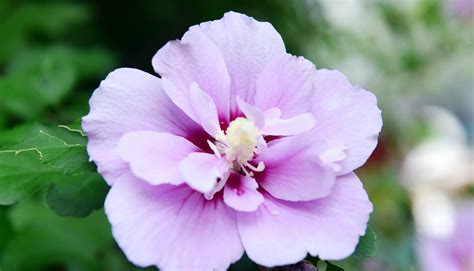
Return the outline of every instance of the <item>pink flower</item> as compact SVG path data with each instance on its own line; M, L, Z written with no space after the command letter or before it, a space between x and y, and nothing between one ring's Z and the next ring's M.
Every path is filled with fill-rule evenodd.
M374 149L382 123L374 95L352 84L338 71L318 70L307 60L287 54L281 37L269 23L263 23L241 14L229 12L220 20L207 22L191 27L179 41L171 41L158 51L151 61L160 78L135 69L122 68L112 72L101 84L90 101L91 111L83 120L83 127L89 136L88 152L106 181L112 186L105 203L105 210L111 223L114 237L130 261L140 266L155 265L164 270L223 270L246 253L256 263L266 266L290 264L302 260L308 253L326 259L343 259L354 251L360 235L364 234L372 206L358 178L352 171L363 164Z
M419 233L417 248L420 259L421 270L428 271L467 271L474 270L474 201L470 200L457 203L455 207L456 212L455 217L455 224L454 228L448 235L441 237L437 237Z

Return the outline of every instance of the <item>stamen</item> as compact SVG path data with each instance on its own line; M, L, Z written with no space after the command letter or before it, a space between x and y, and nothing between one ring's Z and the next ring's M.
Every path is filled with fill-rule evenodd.
M209 140L207 140L207 142L209 146L214 153L219 160L222 156L221 153L216 145Z
M208 200L209 200L213 199L214 195L221 190L225 185L230 175L229 173L227 174L218 181L215 185L212 190L204 194L204 197Z
M265 163L264 165L263 161L260 161L257 166L257 167L254 166L248 162L245 163L245 167L246 166L252 170L253 171L258 172L262 172L265 168Z
M247 177L252 177L254 176L253 172L248 172L244 165L242 165L239 161L238 164L239 164L242 171L244 172Z
M228 160L231 170L240 174L244 174L249 177L253 177L255 172L262 172L265 168L264 162L260 161L256 167L248 162L253 160L254 156L259 154L266 149L267 146L265 140L259 130L251 120L242 117L238 117L230 123L226 131L219 131L215 137L216 141L212 142L208 141L209 146L218 158L224 157ZM213 190L206 195L208 199L212 198L214 193L222 188L226 182L220 181Z

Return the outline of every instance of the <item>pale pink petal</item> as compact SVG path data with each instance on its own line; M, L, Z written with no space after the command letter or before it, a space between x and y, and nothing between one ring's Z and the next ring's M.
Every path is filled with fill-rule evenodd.
M201 127L186 116L179 108L174 105L163 91L161 86L160 79L147 73L134 69L122 68L111 72L95 91L90 101L91 112L83 118L82 126L88 137L87 149L91 160L97 164L99 172L110 185L121 175L129 170L128 166L120 157L118 149L119 140L126 132L141 130L150 130L170 133L189 138L199 138L199 134L205 134ZM207 142L192 142L201 146Z
M285 47L281 37L271 24L257 21L252 18L245 15L234 12L228 12L219 20L202 23L199 26L204 33L217 45L218 50L222 53L229 73L231 78L231 104L232 112L236 114L237 110L234 97L239 96L245 101L252 104L255 93L256 82L266 65L275 57L286 53Z
M314 116L310 113L305 113L291 118L285 119L270 117L265 117L265 125L262 130L262 134L267 135L273 135L286 136L297 135L305 132L310 130L314 127L315 123Z
M257 160L265 162L265 170L256 176L259 185L275 197L280 199L292 201L306 201L324 197L330 194L334 185L335 179L335 174L331 167L325 164L320 160L318 142L312 142L297 136L288 138L274 140L267 150L257 157Z
M276 199L265 193L265 200L256 212L249 213L237 212L237 220L241 239L247 254L254 262L266 266L274 266L291 264L304 259L308 253L326 260L337 260L345 258L354 252L360 236L364 234L372 207L367 195L361 183L355 174L351 173L338 178L332 193L326 198L305 202L290 202Z
M297 57L286 54L274 59L266 67L257 82L257 90L255 94L255 105L264 111L275 107L281 110L283 118L288 118L308 112L311 110L312 103L311 99L314 94L314 82L316 74L316 68L311 62L301 57Z
M192 153L180 162L180 171L187 184L198 191L205 193L210 192L216 184L218 178L223 178L227 174L229 167L227 160L224 158L219 159L213 154L198 152L196 153Z
M225 270L242 256L244 251L238 233L234 211L230 208L220 199L208 201L199 193L194 191L185 185L175 186L166 185L152 186L136 179L132 176L125 176L113 185L105 201L105 211L112 226L113 236L129 260L140 267L155 265L161 270Z
M238 211L248 212L252 212L257 210L258 206L263 203L264 199L261 193L257 191L258 185L255 179L249 177L243 176L236 174L232 174L229 178L224 189L224 193L223 198L225 203L230 207Z
M174 184L179 184L184 183L184 178L180 175L179 163L190 154L199 150L196 146L184 138L167 133L162 133L150 131L137 131L126 133L121 139L119 145L119 150L123 160L129 162L130 167L134 175L154 185L167 183Z
M272 108L265 110L264 113L265 118L280 118L282 113L281 114L281 110L275 107L272 107Z
M336 140L325 140L325 144L321 146L321 151L319 157L325 164L329 165L333 168L334 172L339 173L342 168L340 164L348 157L345 151L347 147L344 142Z
M347 159L341 163L342 167L340 174L344 174L352 171L362 165L368 158L377 144L377 140L382 124L381 112L377 106L377 102L375 96L371 93L357 86L353 86L343 74L338 71L322 70L318 70L315 83L316 89L314 100L314 106L312 111L316 121L313 131L324 138L343 141L347 146Z
M190 104L189 95L189 89L192 83L196 82L203 91L211 96L217 107L219 116L224 121L228 121L229 117L229 108L230 98L229 94L230 82L230 78L223 57L218 48L201 30L198 26L192 26L184 35L181 40L170 41L156 53L152 60L152 63L155 70L163 79L163 86L166 92L173 101L177 105L192 118L196 119Z
M196 121L201 124L203 128L207 133L213 137L215 137L221 130L220 128L218 115L215 103L210 96L203 92L196 83L193 83L190 88L190 97L189 95L190 102L196 117L197 117Z
M236 100L238 107L242 113L246 116L246 118L253 122L257 128L262 129L265 125L265 116L263 112L259 109L258 108L247 103L237 96Z

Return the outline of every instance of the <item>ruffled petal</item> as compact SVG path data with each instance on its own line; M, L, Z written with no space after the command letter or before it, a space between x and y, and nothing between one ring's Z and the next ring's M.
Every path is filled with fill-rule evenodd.
M132 176L124 176L113 185L105 201L105 211L112 226L113 236L129 260L140 267L155 265L161 270L226 270L230 264L238 260L244 253L236 225L235 212L220 199L208 201L199 193L184 185L178 186L163 185L157 186L152 186L136 179Z
M248 119L254 123L257 128L262 129L265 125L265 117L264 112L263 112L258 108L247 103L237 96L236 98L236 102L240 110L246 117Z
M154 185L169 183L170 184L180 184L184 182L184 178L180 174L179 163L190 154L200 150L196 146L184 138L170 134L150 131L137 131L126 133L121 139L119 145L120 154L123 160L129 162L130 168L134 175Z
M192 153L180 162L180 171L187 184L198 191L205 193L210 192L216 184L219 178L225 178L229 170L228 161L224 158L218 158L213 154L200 152L198 153Z
M340 174L344 174L350 172L364 164L374 149L377 143L378 136L382 126L382 121L381 112L377 106L377 102L375 96L371 93L357 86L353 86L343 74L338 71L322 70L318 70L315 82L316 90L314 100L314 106L312 111L316 121L314 128L314 132L323 137L329 139L343 141L347 146L347 157L341 164L342 168Z
M242 14L234 12L228 12L219 20L202 23L198 27L214 42L224 58L231 80L231 109L235 116L238 112L235 102L235 97L238 96L248 103L252 104L255 93L256 82L266 65L275 57L287 53L281 37L271 24L264 22L259 22L252 18Z
M203 92L196 83L193 83L190 88L190 93L189 99L196 118L196 122L200 123L205 131L212 137L215 137L221 130L220 128L218 115L215 103L210 96Z
M332 193L326 198L305 202L290 202L276 199L268 194L264 194L265 200L256 212L249 213L237 212L237 220L241 239L247 254L254 262L269 267L294 263L304 259L308 253L326 260L337 260L345 258L354 252L360 236L365 233L369 215L372 211L372 205L361 183L355 174L352 173L339 177Z
M316 68L311 62L301 57L297 57L287 54L285 54L272 60L266 67L258 79L257 84L257 90L255 94L255 105L264 111L275 107L281 110L283 118L290 118L305 113L310 112L312 105L311 99L315 91L313 84L316 76Z
M319 142L314 142L307 140L303 137L296 136L296 137L285 138L272 141L267 150L257 157L257 160L262 160L265 164L265 170L256 177L260 186L261 186L273 196L280 199L292 201L306 201L324 197L330 194L335 182L335 174L331 167L322 162L319 157L320 147L318 146Z
M91 160L97 164L98 170L108 183L112 184L121 175L129 171L128 165L120 158L118 147L119 140L126 132L141 130L148 130L171 133L191 139L199 138L199 134L203 134L202 128L185 115L179 108L174 105L163 91L161 86L160 79L147 73L134 69L122 68L111 72L95 91L90 101L91 112L83 118L82 126L88 137L87 149ZM200 146L208 143L192 141Z
M312 129L315 124L315 120L311 113L306 113L299 115L286 119L277 118L273 117L265 117L265 125L262 130L262 134L266 135L283 136L289 136L301 134ZM274 113L274 110L269 112Z
M264 199L261 193L257 191L258 185L255 179L249 177L232 174L229 178L224 189L224 193L223 198L225 203L230 207L238 211L248 212L252 212L258 209L258 206L263 203Z
M190 116L194 117L189 98L189 90L192 83L196 82L203 91L211 96L215 103L220 117L222 121L227 122L229 118L230 88L230 78L223 57L218 48L202 31L198 26L193 26L184 34L181 40L170 41L156 53L152 60L152 63L155 70L163 79L163 87L174 103Z

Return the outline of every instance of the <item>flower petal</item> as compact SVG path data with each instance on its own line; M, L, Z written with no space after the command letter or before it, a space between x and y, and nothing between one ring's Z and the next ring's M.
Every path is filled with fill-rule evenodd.
M265 162L265 170L256 177L260 185L273 196L280 199L292 201L306 201L324 197L330 193L334 185L335 179L335 174L331 167L325 164L320 160L318 142L312 142L302 137L295 137L285 138L272 141L272 145L263 153L256 158Z
M111 72L95 91L90 101L91 110L89 114L83 118L82 126L88 137L87 149L91 160L97 164L99 172L109 184L113 184L116 178L128 171L129 167L120 157L118 149L119 140L126 132L141 130L150 130L170 133L188 138L199 138L198 134L203 134L202 128L190 119L177 107L173 103L162 90L160 79L147 73L134 69L122 68ZM193 141L197 146L208 145L205 141L200 143Z
M223 194L224 201L228 206L238 211L248 212L252 212L257 210L258 206L263 203L264 199L261 193L257 191L258 185L255 179L245 176L241 176L237 174L231 174L228 180L224 189L224 196Z
M259 109L258 108L247 103L237 96L236 98L236 102L240 110L246 117L248 119L254 123L257 128L262 129L265 125L265 117L264 112L263 112Z
M201 124L203 128L207 133L213 137L215 137L221 130L220 128L218 115L215 103L210 96L203 92L196 83L192 83L190 89L190 97L189 95L190 102L196 117L197 117L196 121Z
M255 93L256 80L260 75L267 64L275 57L287 53L281 37L271 24L264 22L259 22L252 18L242 14L234 12L227 12L222 19L203 23L199 25L201 29L217 46L224 58L231 80L231 110L235 115L237 111L234 97L239 96L245 101L252 104Z
M364 234L369 217L372 210L372 205L361 183L355 174L352 173L339 177L332 193L326 198L305 202L291 202L275 199L268 194L264 194L265 200L256 212L249 213L237 212L237 220L241 239L247 254L254 262L266 266L286 265L297 262L305 258L307 253L325 260L339 260L351 255L354 251L360 236Z
M219 116L223 121L228 121L229 117L229 99L230 78L223 57L218 48L201 30L198 26L193 26L184 34L181 40L173 41L169 42L156 53L152 60L152 63L155 70L163 79L163 86L166 92L173 101L177 105L192 118L196 120L191 107L189 97L189 88L195 81L205 93L209 94L215 102L218 110Z
M113 236L129 260L140 267L155 265L161 270L224 270L243 255L243 250L237 229L234 211L225 205L221 199L209 201L204 199L203 195L183 185L179 186L162 185L158 186L152 186L131 176L124 176L113 185L105 201L105 210L112 227Z
M255 105L259 108L264 111L275 107L280 109L284 118L290 118L305 113L310 112L312 104L311 98L314 96L314 82L316 74L316 68L311 62L301 57L297 57L287 54L285 54L272 60L266 67L260 76L257 81L257 90L255 94Z
M228 172L229 168L227 160L224 158L219 159L213 154L198 152L200 153L192 153L180 162L180 171L187 184L198 191L205 193L209 192L214 188L218 178L224 178Z
M199 150L196 146L184 138L167 133L162 133L150 131L137 131L126 133L119 142L119 147L120 154L123 160L129 162L131 170L134 175L154 185L169 183L172 184L179 184L184 183L184 179L181 175L179 168L179 162L185 158L190 154Z
M357 86L353 86L343 74L338 71L322 70L318 70L315 83L316 89L314 100L313 114L316 119L316 123L314 127L314 132L327 139L344 141L347 146L347 159L341 163L342 167L340 174L344 174L352 171L365 163L377 144L377 140L382 124L381 112L377 106L377 102L375 96L371 93Z
M265 125L262 130L262 134L266 135L285 136L297 135L305 132L310 130L314 127L315 123L315 119L311 113L305 113L291 118L285 119L270 117L265 117Z

